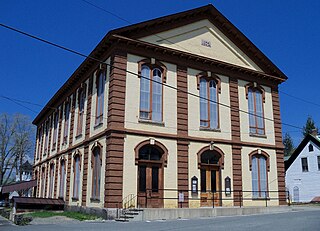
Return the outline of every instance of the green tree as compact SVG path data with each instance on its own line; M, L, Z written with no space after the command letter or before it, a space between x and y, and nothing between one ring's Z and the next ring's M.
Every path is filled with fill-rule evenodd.
M291 137L288 133L285 133L285 135L283 139L284 151L284 155L287 156L291 156L291 155L294 151L295 149L293 141Z
M311 134L315 129L318 134L318 129L315 125L315 123L311 116L308 116L305 126L304 125L303 130L302 132L304 137L305 137L309 134Z

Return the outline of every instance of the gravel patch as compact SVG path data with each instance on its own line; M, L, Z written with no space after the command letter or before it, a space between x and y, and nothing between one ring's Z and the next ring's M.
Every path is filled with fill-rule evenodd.
M81 221L70 218L63 216L52 216L54 217L42 218L37 218L39 217L33 218L33 219L30 223L31 225L46 224L63 224L67 223L70 224L74 224L81 223Z

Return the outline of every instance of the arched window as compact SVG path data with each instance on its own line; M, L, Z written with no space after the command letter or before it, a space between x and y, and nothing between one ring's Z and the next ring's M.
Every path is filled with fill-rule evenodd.
M46 174L45 169L46 171L45 167L42 168L41 183L41 197L43 197L44 199L45 195L45 190L46 184L45 186L46 180L45 182L46 178L45 180L46 176Z
M45 123L45 135L44 150L44 154L47 154L48 152L48 148L49 144L48 140L49 142L49 125L48 121L46 122Z
M263 135L265 134L264 115L263 110L263 93L262 88L258 87L251 86L247 87L248 108L249 116L249 126L250 134L254 134Z
M52 150L54 150L55 149L57 140L58 126L59 113L57 111L54 115L53 122L53 137L52 146Z
M80 188L80 160L80 156L78 153L74 158L74 165L73 170L74 168L74 182L73 193L73 197L74 199L78 199L79 198Z
M101 172L101 148L99 147L95 147L92 152L93 152L92 159L92 199L100 200L100 190Z
M65 161L63 158L60 162L60 176L59 193L59 198L64 198L64 193L65 189L64 191L65 186L66 170Z
M267 194L268 189L267 182L267 157L263 155L257 154L251 156L251 161L252 181L252 186L253 196L254 198L265 197L269 194Z
M97 91L96 110L96 122L95 120L96 125L103 123L104 99L105 78L105 71L99 71L98 73L97 71L96 87Z
M78 98L78 111L77 128L77 135L78 135L82 134L83 126L84 111L85 97L85 93L84 89L79 89Z
M199 86L200 90L200 126L205 128L216 129L219 127L218 98L217 81L210 78L201 77Z
M50 164L50 168L49 181L49 196L47 197L52 198L53 198L53 192L54 176L54 164L52 164L54 163Z
M310 145L308 146L309 152L313 152L314 150L314 148L312 144L308 144Z
M157 122L162 122L162 103L163 105L162 98L162 84L165 80L165 70L166 70L164 66L157 62L153 65L145 61L141 61L139 64L141 78L140 76L140 116L139 114L140 119L151 120ZM143 62L145 64L140 64Z
M67 142L69 129L69 125L70 109L70 104L69 102L65 102L64 119L64 128L63 139L63 143L66 144Z

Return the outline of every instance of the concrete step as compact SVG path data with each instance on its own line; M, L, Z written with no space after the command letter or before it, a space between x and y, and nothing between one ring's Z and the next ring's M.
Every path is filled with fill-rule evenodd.
M115 221L122 222L129 222L129 220L127 219L121 218L117 218L119 219L115 219Z

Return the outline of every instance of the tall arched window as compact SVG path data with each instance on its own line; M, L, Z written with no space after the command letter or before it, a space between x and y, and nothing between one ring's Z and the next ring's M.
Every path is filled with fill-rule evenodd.
M103 122L104 101L104 97L105 79L105 71L100 71L100 74L99 71L97 76L96 83L97 94L96 107L96 122L95 120L96 125L98 125Z
M76 155L74 158L74 182L73 193L73 197L74 199L78 199L79 198L80 188L80 155Z
M101 149L100 147L96 147L93 149L92 162L92 199L96 199L99 200L100 198L100 190L101 172Z
M41 197L43 197L44 199L45 195L45 189L46 185L45 183L46 181L45 176L46 178L46 174L45 170L46 171L45 167L42 168L41 181Z
M60 198L64 198L64 193L65 189L64 191L65 186L66 170L65 161L63 158L60 162L60 177L59 196Z
M256 154L251 156L251 161L252 181L252 186L253 196L254 198L265 197L269 194L267 194L268 189L267 182L267 157L263 155Z
M48 140L49 142L49 122L47 122L49 121L45 122L45 135L44 150L44 154L47 154L48 152L48 148L49 144Z
M140 76L140 116L139 114L140 119L151 120L157 122L162 122L162 103L163 105L162 98L162 84L165 80L165 67L160 64L156 64L152 65L153 64L148 63L141 65L141 62L139 63L140 67L141 78Z
M200 126L203 127L212 129L216 129L219 127L218 98L217 81L209 78L201 77L200 80L199 89L200 87Z
M47 197L52 198L53 198L53 192L54 176L54 164L52 164L54 163L50 164L50 168L49 181L49 196Z
M77 135L78 135L82 134L83 126L84 111L85 97L85 93L84 89L80 89L79 91L78 98L78 110L77 127Z
M69 130L69 125L70 109L70 103L68 102L65 103L64 118L64 128L63 139L63 143L66 144L67 142Z
M58 126L59 113L57 111L54 115L53 122L53 136L52 147L53 151L55 149L57 140Z
M251 86L247 88L248 100L249 121L249 129L251 134L253 134L264 135L265 133L264 117L263 108L263 93L261 89L256 87Z

